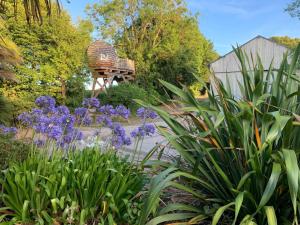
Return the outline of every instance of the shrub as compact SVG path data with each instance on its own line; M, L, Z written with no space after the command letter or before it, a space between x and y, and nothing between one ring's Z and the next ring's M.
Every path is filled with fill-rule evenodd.
M16 162L20 162L26 159L30 151L31 147L31 146L27 144L17 140L15 140L6 135L1 134L0 137L0 170L7 168L8 164L11 163Z
M4 96L0 95L0 124L7 124L7 123L12 121L13 120L12 109L12 104L8 102L6 98Z
M260 60L252 71L248 71L246 56L239 48L235 50L241 64L241 71L243 78L241 89L242 99L238 100L231 95L230 88L226 90L223 84L215 79L217 94L210 94L208 103L198 102L187 88L182 90L166 82L161 82L181 99L182 104L186 106L183 110L183 115L186 115L186 123L157 108L153 107L171 129L160 128L161 133L167 138L172 146L181 156L185 160L180 164L172 165L152 180L147 200L142 213L140 224L157 224L168 221L189 221L188 224L197 224L206 219L213 225L220 224L260 224L298 224L299 216L299 198L300 194L299 183L300 173L299 169L300 131L300 108L299 99L300 81L296 74L296 70L300 53L300 44L295 52L290 64L285 56L279 70L273 72L272 67L266 74ZM199 205L170 204L161 210L157 210L157 202L162 190L170 186L188 192L193 195ZM156 218L147 223L147 218L153 211Z
M37 154L30 157L22 163L17 163L9 167L7 171L4 171L0 182L3 190L2 199L5 207L0 210L0 214L6 214L6 219L15 224L31 224L35 223L46 224L135 224L138 209L132 210L139 205L136 196L141 190L143 186L144 178L142 172L133 165L128 163L111 152L102 153L96 150L90 149L86 149L81 152L76 152L70 153L67 157L55 152L50 158L44 154Z
M159 103L160 102L156 99L161 99L159 95L154 89L150 88L147 91L134 84L128 83L122 83L117 86L114 86L107 89L107 93L102 92L99 96L99 97L101 104L110 104L114 106L120 105L121 104L133 110L133 111L137 109L139 106L134 100L135 99L142 99L154 105L158 105Z

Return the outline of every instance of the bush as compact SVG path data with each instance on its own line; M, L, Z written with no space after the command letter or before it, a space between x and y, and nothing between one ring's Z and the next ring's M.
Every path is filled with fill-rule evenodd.
M128 83L122 83L117 86L114 86L107 89L107 93L102 92L99 96L100 101L102 105L106 104L110 104L114 106L120 105L121 104L132 110L136 110L139 106L138 104L134 102L134 99L141 99L154 105L158 105L159 103L160 102L156 99L160 99L160 95L153 89L151 88L147 91L134 84Z
M266 74L260 60L253 71L247 71L247 61L243 52L239 49L235 50L241 64L243 80L241 88L242 98L238 100L231 94L230 89L226 90L223 84L215 79L217 94L209 96L209 102L198 102L187 88L183 90L163 81L164 85L181 99L182 104L186 106L182 113L188 118L185 123L171 115L157 108L153 107L164 121L169 125L170 129L160 129L163 135L169 140L171 145L184 159L183 163L172 164L164 171L152 180L146 203L143 209L140 224L158 224L162 222L189 220L188 224L197 224L209 219L208 224L239 224L243 225L256 224L262 225L269 224L298 224L300 216L299 210L300 196L299 180L300 176L299 166L300 134L300 109L299 98L300 82L297 78L296 69L299 64L300 44L295 52L290 64L286 55L279 70L273 73L271 68ZM194 205L170 204L160 211L157 207L160 191L171 186L184 191L194 196ZM154 212L154 218L151 222L147 223L147 217Z
M0 135L0 170L7 168L8 164L11 163L16 162L20 162L26 159L30 151L31 147L31 146L27 144L17 140L15 140L6 135Z
M143 186L144 177L139 169L116 156L116 154L111 152L102 153L96 150L86 149L81 152L73 152L67 156L62 156L59 152L55 152L50 158L44 154L37 154L30 157L22 163L17 163L9 167L8 170L3 172L3 176L0 182L3 190L2 200L5 208L0 209L0 214L7 214L6 219L15 224L87 224L134 224L137 220L138 209L134 211L134 207L138 207L135 197L141 190Z
M11 103L7 101L7 100L4 96L0 95L0 124L6 124L13 121L12 108L13 108Z

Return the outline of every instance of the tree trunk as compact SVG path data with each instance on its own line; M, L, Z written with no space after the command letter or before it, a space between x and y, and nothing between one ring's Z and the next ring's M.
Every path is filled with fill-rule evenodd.
M66 97L66 93L67 89L65 80L62 80L61 83L61 92L63 101L65 101Z

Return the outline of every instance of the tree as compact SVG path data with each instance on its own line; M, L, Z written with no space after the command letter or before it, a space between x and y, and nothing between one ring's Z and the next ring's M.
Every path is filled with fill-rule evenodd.
M48 20L45 20L43 24L31 24L29 27L24 17L25 11L19 12L16 18L12 16L14 9L10 9L5 15L7 28L6 36L10 38L19 46L23 59L24 63L16 68L16 75L19 81L17 84L9 82L3 82L1 86L1 90L3 94L17 104L24 103L28 107L38 95L50 95L55 97L60 103L65 102L69 81L86 75L86 63L85 52L87 47L91 40L90 33L92 28L90 23L86 21L80 21L78 25L74 26L71 21L70 17L65 11L61 11L60 16L55 15ZM44 5L42 15L45 16L47 11ZM19 105L21 109L25 106Z
M14 80L15 78L14 74L12 71L12 67L16 65L21 62L21 59L19 51L17 47L13 41L6 37L2 37L1 39L2 41L2 45L0 45L0 78L3 79L9 79ZM5 32L7 32L7 28L6 28L4 20L0 18L0 35Z
M300 0L293 0L288 6L285 10L293 17L296 17L300 19Z
M20 11L25 13L24 16L25 16L28 23L32 22L30 21L32 20L42 22L43 20L43 16L44 12L42 11L46 11L48 17L52 14L54 7L58 13L61 9L60 2L59 0L55 0L55 3L53 3L53 0L42 0L44 1L38 0L24 0L21 2L18 0L11 0L13 1L5 0L1 0L0 3L0 13L5 13L12 4L13 4L13 11L16 16ZM17 6L22 5L21 9Z
M291 49L295 49L298 45L300 42L300 38L293 38L286 36L275 36L270 38L272 39L276 42L285 46Z
M92 6L88 6L87 10L94 23L99 29L101 38L110 42L115 46L120 56L129 58L135 60L137 73L138 82L147 87L159 78L163 79L178 85L179 83L192 84L195 80L193 75L207 77L209 71L207 65L212 60L217 56L213 49L212 43L205 38L199 30L197 15L192 15L188 10L184 2L180 0L105 0L100 3L97 3Z

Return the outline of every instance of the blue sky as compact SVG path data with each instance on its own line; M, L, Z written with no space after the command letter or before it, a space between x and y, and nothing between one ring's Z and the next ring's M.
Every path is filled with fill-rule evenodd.
M277 36L283 36L300 37L300 20L291 17L283 10L291 0L186 0L189 9L194 13L199 12L199 24L201 32L210 40L213 42L215 50L221 55L225 54L232 49L231 46L237 43L242 44L245 42L258 35L262 35L266 37ZM75 23L78 17L84 18L85 14L84 11L86 4L91 4L98 1L94 0L73 0L69 3L66 3L66 0L62 0L64 4L64 8L69 11Z

